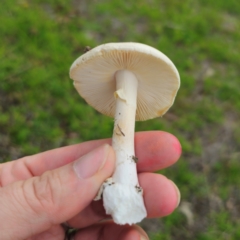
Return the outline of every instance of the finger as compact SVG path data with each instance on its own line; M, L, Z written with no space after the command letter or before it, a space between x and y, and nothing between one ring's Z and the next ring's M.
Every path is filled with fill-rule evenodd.
M86 239L91 240L95 240L99 239L106 240L112 239L117 240L145 240L149 239L146 233L139 226L133 225L132 226L126 225L117 225L110 221L107 221L81 230L77 232L78 233L74 236L74 240L84 240Z
M159 174L147 173L141 173L137 176L139 176L139 181L144 193L144 200L145 206L147 210L147 218L153 218L166 216L170 214L175 210L179 203L180 199L180 193L178 189L175 184L164 176ZM103 219L107 218L106 214L101 201L94 201L81 212L70 220L68 220L68 224L73 227L80 228L86 227L96 223Z
M55 170L46 172L41 177L34 177L24 181L18 181L8 185L0 189L0 203L1 209L0 213L1 231L1 239L25 239L45 231L56 225L69 219L86 207L96 195L98 190L105 179L111 175L114 169L115 161L115 157L113 149L108 145L104 145L85 155L75 162L64 166ZM10 228L13 224L15 228Z
M180 192L175 184L164 176L159 174L147 173L141 173L143 174L139 174L139 179L140 185L144 190L144 200L148 215L146 216L149 218L163 217L168 215L172 213L178 206L180 201Z
M111 139L105 139L103 140L97 140L74 145L53 150L20 159L20 160L11 162L3 165L1 173L1 183L3 186L12 182L19 180L24 180L34 176L39 176L48 170L52 170L56 168L60 167L73 161L97 147L105 143L110 143ZM176 137L169 133L160 131L155 131L151 132L144 132L136 133L135 138L135 149L138 160L137 167L139 172L148 171L156 171L167 167L175 163L179 159L181 152L181 146Z
M144 136L145 134L139 134L135 139L136 156L138 157L137 168L139 172L153 172L170 166L176 162L179 158L181 154L181 145L176 137L170 133L157 131L159 132L152 132L146 133L147 136Z

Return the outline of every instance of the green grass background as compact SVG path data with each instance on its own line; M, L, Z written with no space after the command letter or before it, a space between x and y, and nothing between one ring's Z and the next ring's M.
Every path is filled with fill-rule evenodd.
M161 173L174 180L181 190L182 200L179 208L171 216L161 219L146 220L141 224L153 239L176 240L188 239L205 240L221 239L232 240L240 240L240 127L240 11L240 1L234 0L142 0L134 1L104 0L74 0L70 1L58 0L2 0L0 10L0 161L2 162L54 148L93 139L111 137L113 120L98 113L84 102L76 92L68 75L69 67L87 45L93 47L106 42L124 42L128 41L141 42L152 46L162 51L175 63L181 75L181 87L173 107L161 118L137 123L136 131L155 130L164 130L176 135L182 143L183 153L179 163Z

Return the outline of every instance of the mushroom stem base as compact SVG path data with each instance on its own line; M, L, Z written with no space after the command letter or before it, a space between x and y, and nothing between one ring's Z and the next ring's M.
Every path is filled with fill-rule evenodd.
M147 213L143 202L142 191L141 187L137 186L132 186L115 183L105 187L103 193L103 198L104 206L106 213L111 215L115 223L123 225L126 224L133 224L140 221L146 217Z

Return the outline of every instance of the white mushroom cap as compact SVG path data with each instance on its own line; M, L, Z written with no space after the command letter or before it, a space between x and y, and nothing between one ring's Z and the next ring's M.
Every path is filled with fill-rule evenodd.
M87 52L74 61L70 69L70 76L74 81L74 85L78 92L86 101L90 105L100 112L108 116L114 117L115 113L115 101L114 92L116 91L115 84L115 73L119 70L125 69L130 71L135 75L138 80L137 107L136 114L136 120L146 120L161 116L172 106L177 92L180 86L180 79L178 71L170 59L162 53L154 48L140 43L107 43L99 46Z

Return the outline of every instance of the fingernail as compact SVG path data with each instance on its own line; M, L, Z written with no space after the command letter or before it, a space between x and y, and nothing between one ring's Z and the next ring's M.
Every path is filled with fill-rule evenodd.
M142 235L140 236L140 240L149 240L149 239Z
M134 225L133 228L134 228L138 231L140 240L149 240L149 239L145 231L138 225Z
M177 197L178 199L177 203L176 208L179 206L181 198L181 194L178 188L174 182L172 181L171 181L173 184L177 193Z
M97 173L104 165L107 159L110 147L108 144L106 144L96 149L85 155L78 160L74 162L73 166L74 170L79 178L82 179L90 178L91 177Z

